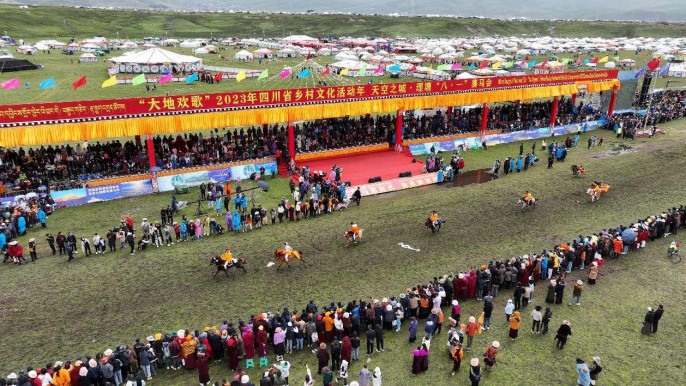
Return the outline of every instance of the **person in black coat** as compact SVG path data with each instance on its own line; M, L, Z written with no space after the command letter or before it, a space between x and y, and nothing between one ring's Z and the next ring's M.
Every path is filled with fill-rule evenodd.
M564 320L562 325L558 328L556 337L555 338L556 342L556 347L562 350L567 342L568 336L571 336L572 334L570 323L568 320Z
M661 318L663 314L664 308L663 310L663 305L660 304L654 314L652 326L652 333L656 333L658 329L658 323Z
M654 312L652 308L653 307L648 307L648 311L645 316L643 326L641 332L644 334L649 334L652 332L654 320Z

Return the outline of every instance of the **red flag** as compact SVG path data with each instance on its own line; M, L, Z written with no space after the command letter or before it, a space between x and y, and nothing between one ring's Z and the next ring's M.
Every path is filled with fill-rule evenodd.
M655 70L659 66L661 58L662 57L659 57L651 61L647 64L647 66L651 72L652 71Z
M413 65L409 70L409 72L412 72L416 71L417 68L416 65Z
M590 63L596 63L598 62L600 58L597 56L591 60Z
M536 67L545 68L546 64L548 63L547 58L545 61L538 66Z
M308 52L306 59L307 60L309 60L311 57L310 52Z
M77 81L73 83L73 88L75 92L79 87L87 85L86 76L82 76L82 77L77 80Z
M327 75L330 73L330 69L328 66L320 75L322 76Z
M481 69L488 67L489 63L488 61L483 61L479 67Z
M213 80L217 82L221 80L223 76L223 74L224 73L220 72L214 76Z

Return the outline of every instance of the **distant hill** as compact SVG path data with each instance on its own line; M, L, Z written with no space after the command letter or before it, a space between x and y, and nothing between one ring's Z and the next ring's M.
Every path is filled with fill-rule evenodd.
M200 1L178 0L121 0L114 2L107 0L0 0L7 3L21 3L41 5L70 5L108 7L112 6L145 9L213 10L284 11L304 12L311 10L318 12L345 12L371 14L387 14L396 13L406 15L446 15L479 16L494 18L524 17L542 19L589 19L612 20L677 21L686 21L686 7L683 0L606 0L599 2L593 1L505 0L353 0L340 1L320 0L299 1L295 0L222 0Z
M155 10L114 10L40 6L25 9L14 5L0 4L0 32L6 31L12 37L29 41L50 38L66 39L91 37L100 34L110 38L114 37L140 39L147 36L187 38L200 37L280 37L295 34L326 37L330 35L364 37L392 36L411 37L450 37L496 35L507 36L527 34L566 37L675 37L686 36L686 23L597 21L593 22L567 21L510 21L493 19L442 17L400 17L356 14L348 15L258 13L222 13L174 12ZM126 5L149 0L122 0Z

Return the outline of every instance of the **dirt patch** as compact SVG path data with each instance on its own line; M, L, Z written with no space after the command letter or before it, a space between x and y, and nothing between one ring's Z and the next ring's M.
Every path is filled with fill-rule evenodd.
M612 146L612 148L598 153L591 157L595 159L601 159L619 155L632 153L635 152L650 152L672 146L677 145L685 145L686 141L682 140L670 141L658 141L644 140L639 142L635 141L631 142L609 142L608 145Z

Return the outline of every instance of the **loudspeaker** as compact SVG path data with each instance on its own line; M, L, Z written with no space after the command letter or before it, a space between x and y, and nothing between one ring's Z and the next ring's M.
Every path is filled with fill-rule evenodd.
M407 172L403 172L399 173L399 176L400 178L405 177L411 177L412 175L411 171L405 171Z
M376 176L378 177L369 178L368 182L371 183L380 182L382 180L380 176Z
M641 106L645 104L646 102L652 81L652 71L646 71L645 75L644 76L639 96L639 105Z

